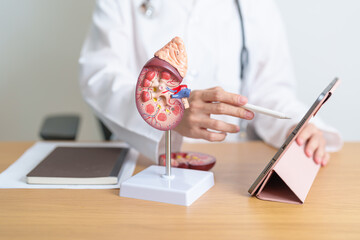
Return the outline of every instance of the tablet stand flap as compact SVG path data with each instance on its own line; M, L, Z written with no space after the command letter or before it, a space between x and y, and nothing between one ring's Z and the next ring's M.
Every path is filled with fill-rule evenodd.
M283 182L299 199L303 203L320 168L320 165L316 164L311 157L307 157L304 152L304 146L299 146L295 141L291 143L288 149L281 158L275 166L273 170L279 176L282 181L276 181L279 183ZM266 184L270 181L264 181L263 185Z
M303 203L296 195L286 184L279 176L275 171L271 171L261 187L256 195L257 198L264 200L281 202L288 203L302 204Z

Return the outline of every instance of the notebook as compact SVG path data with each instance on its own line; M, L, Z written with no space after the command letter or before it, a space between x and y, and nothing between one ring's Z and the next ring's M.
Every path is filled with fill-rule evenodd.
M315 163L312 157L307 157L304 152L304 146L300 146L294 141L303 128L318 111L321 107L331 96L340 82L340 80L336 78L329 84L319 96L293 131L288 137L278 151L266 166L257 178L248 191L252 195L256 195L257 198L264 200L275 201L288 203L303 204L313 182L321 166Z
M42 161L31 171L26 176L28 184L111 184L117 184L120 170L124 160L128 152L129 148L111 147L57 147Z

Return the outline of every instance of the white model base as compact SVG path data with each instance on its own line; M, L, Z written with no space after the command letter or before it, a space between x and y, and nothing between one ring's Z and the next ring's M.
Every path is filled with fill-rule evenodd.
M163 177L165 170L164 166L154 166L149 167L141 172L135 175L122 183L120 187L120 196L125 197L147 200L173 204L188 206L190 205L207 191L214 185L214 177L212 172L177 168L172 168L172 178Z

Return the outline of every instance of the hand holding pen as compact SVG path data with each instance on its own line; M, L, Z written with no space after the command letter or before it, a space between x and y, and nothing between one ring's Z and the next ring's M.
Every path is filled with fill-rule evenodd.
M270 110L254 106L247 103L247 98L237 94L226 92L220 87L215 87L204 90L193 90L190 95L189 100L190 104L190 108L184 112L184 116L181 122L174 130L180 133L181 135L192 138L203 139L210 141L223 141L228 133L236 133L240 131L240 126L212 118L211 115L227 115L249 120L253 119L254 115L253 111L279 118L287 118L284 114Z

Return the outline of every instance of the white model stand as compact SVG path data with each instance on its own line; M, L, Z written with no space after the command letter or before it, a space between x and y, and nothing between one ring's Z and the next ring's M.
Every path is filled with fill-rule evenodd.
M187 169L175 168L171 169L171 161L170 130L168 130L165 135L166 147L166 166L151 166L123 182L120 187L120 196L125 197L147 200L167 203L188 206L190 205L214 185L214 177L212 172Z

